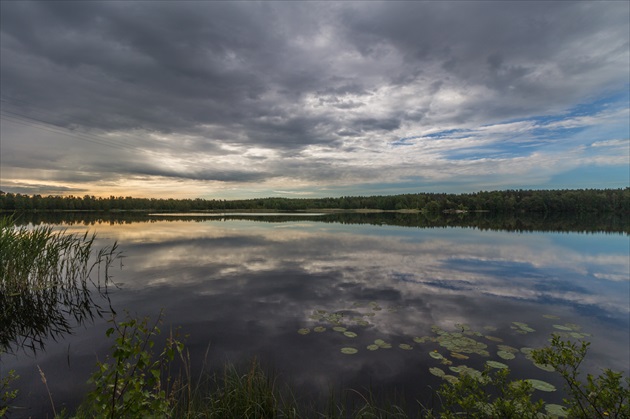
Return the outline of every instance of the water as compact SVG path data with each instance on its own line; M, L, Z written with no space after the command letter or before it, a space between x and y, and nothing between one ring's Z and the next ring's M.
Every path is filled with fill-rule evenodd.
M584 370L598 374L603 367L627 372L630 368L629 332L630 290L629 243L627 233L510 232L461 227L425 228L382 225L369 224L330 223L316 218L268 218L264 221L235 218L156 219L121 224L63 225L68 232L96 231L100 246L117 241L125 257L110 271L119 287L110 294L112 305L121 317L127 309L132 315L158 317L162 309L166 327L180 328L196 370L220 368L227 361L242 365L255 357L293 386L299 395L316 398L334 391L373 389L377 392L431 404L430 393L443 382L428 370L435 366L454 374L428 354L436 349L447 358L450 352L436 342L416 343L414 337L435 336L433 326L456 333L463 328L503 339L505 344L516 348L546 345L550 334L566 323L579 325L592 343ZM73 335L48 343L44 352L2 355L2 372L15 367L21 377L18 416L41 416L52 409L36 366L44 370L56 409L73 408L80 400L97 358L103 359L111 343L105 337L106 319L97 319L91 326L78 328ZM520 352L514 360L503 360L496 355L498 343L485 337L468 335L488 346L489 358L471 353L469 360L453 362L482 369L485 361L491 358L508 364L518 378L540 378L558 387L557 393L535 393L551 402L559 402L563 383L552 373L540 370ZM333 330L330 321L312 319L316 314L343 313L340 323L358 336L352 338ZM392 344L392 348L373 351L365 349L378 338ZM524 322L536 332L521 334L513 322ZM353 356L341 353L343 346L359 349ZM325 333L312 331L317 325L326 327ZM411 344L412 350L399 349L399 344ZM304 328L311 330L306 335L297 332Z

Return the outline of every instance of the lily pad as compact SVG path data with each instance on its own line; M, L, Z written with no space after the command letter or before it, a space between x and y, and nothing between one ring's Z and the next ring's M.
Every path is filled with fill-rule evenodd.
M463 332L470 330L470 326L467 324L465 324L455 323L455 328L459 329Z
M413 341L420 344L425 343L429 341L431 341L432 338L428 336L425 336L421 337L415 337L414 336Z
M547 382L541 380L533 379L527 379L524 381L526 381L531 384L533 388L542 391L547 392L551 392L556 391L556 387L551 384Z
M556 315L545 314L545 315L541 316L548 319L552 319L555 320L560 319L560 317Z
M487 346L486 344L479 342L469 337L465 336L460 333L448 333L440 335L437 339L438 343L443 347L452 352L463 353L476 353L485 356L489 355L486 350Z
M367 346L367 349L371 351L374 351L379 349L379 346L375 344L371 344Z
M489 360L490 361L486 361L486 365L487 365L493 368L502 369L506 369L509 367L505 364L497 361Z
M359 351L355 348L349 347L343 347L345 348L341 348L341 353L351 355L351 354L355 354Z
M484 326L484 329L488 331L496 331L497 329L497 327L491 326Z
M310 333L310 329L308 328L302 328L298 330L298 333L302 335L305 335Z
M455 352L451 352L450 355L453 358L463 360L469 359L469 356Z
M314 332L321 333L326 331L326 327L320 326L318 326L313 329Z
M498 337L486 335L485 338L492 341L497 342L503 342L503 339Z
M386 343L383 339L377 339L373 342L376 344L380 346L381 345L382 345Z
M452 375L444 375L442 378L451 384L457 384L459 381L460 380L456 377Z
M399 348L405 350L411 350L414 348L411 345L407 344L402 343L404 344L399 344Z
M545 404L545 409L548 415L555 417L561 418L568 417L568 413L566 409L561 405L555 404L547 404L546 406Z
M513 326L511 326L511 328L516 330L517 332L521 334L525 334L535 332L535 329L531 328L527 323L521 322L512 322Z
M431 367L433 368L429 368L429 372L435 376L440 377L444 377L445 373L441 368L437 367Z
M350 331L346 331L342 333L347 337L352 338L354 338L358 336L355 332Z
M518 353L519 351L519 349L507 345L499 344L501 345L497 345L497 347L499 350L513 353Z
M347 329L344 327L340 326L336 326L332 328L333 331L340 332L345 332Z
M430 356L435 359L438 360L444 359L444 358L439 352L435 351L429 353Z
M505 360L510 360L515 358L515 356L512 352L502 351L502 350L497 352L497 355L501 358Z
M564 331L572 331L573 329L564 325L559 325L555 324L552 326L556 329Z
M540 369L541 369L545 371L551 372L555 371L555 369L552 365L548 364L542 364L535 362L533 364Z

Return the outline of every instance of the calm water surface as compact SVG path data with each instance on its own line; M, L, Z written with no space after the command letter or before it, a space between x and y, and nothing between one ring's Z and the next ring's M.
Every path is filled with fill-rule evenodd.
M125 257L110 271L119 287L111 293L112 304L121 316L126 308L132 315L157 317L163 309L166 326L181 327L195 367L209 371L228 361L241 365L255 357L295 388L298 394L314 398L334 390L369 388L430 404L430 390L443 382L429 372L429 367L449 368L428 355L436 349L448 358L450 352L435 342L417 343L413 337L436 336L434 326L453 332L465 330L504 339L503 343L517 348L543 346L552 332L567 323L579 325L592 343L585 369L597 373L604 367L629 372L629 333L630 291L629 242L627 234L482 231L474 228L422 228L329 223L307 220L261 222L215 218L182 221L165 219L117 225L104 224L63 226L70 232L96 231L100 246L117 241ZM16 416L40 416L51 411L46 391L36 367L43 369L58 412L63 405L72 408L79 402L97 358L102 359L111 343L103 336L108 324L101 319L70 336L47 344L45 352L2 355L2 371L18 368L21 410ZM469 334L473 338L488 345L489 358L472 353L467 361L452 361L481 369L488 358L507 363L518 378L539 378L558 386L559 392L535 394L556 403L561 397L562 383L553 374L537 368L519 352L513 360L503 360L496 355L498 342ZM344 314L339 323L358 336L350 337L331 329L335 325L322 318L331 313ZM365 348L379 338L391 344L393 348L371 351ZM513 322L526 323L534 332L523 334ZM340 353L343 346L359 349L353 356ZM325 332L313 332L315 326L327 327ZM400 349L399 344L409 344L412 350ZM302 335L297 330L309 328L310 333Z

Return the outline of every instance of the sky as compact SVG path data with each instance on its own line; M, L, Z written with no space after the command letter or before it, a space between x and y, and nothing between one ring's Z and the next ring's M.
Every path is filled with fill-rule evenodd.
M630 186L630 3L625 1L587 1L331 2L66 1L1 2L0 33L0 189L5 192L36 194L231 199L270 197L303 198L431 192L466 193L484 190L537 189L620 188Z

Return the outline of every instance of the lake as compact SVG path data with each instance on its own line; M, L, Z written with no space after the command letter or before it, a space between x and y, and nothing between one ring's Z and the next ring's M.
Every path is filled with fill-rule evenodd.
M626 224L619 232L572 232L555 224L545 232L517 224L506 230L468 226L458 218L434 225L412 221L421 216L394 214L274 216L225 214L213 217L142 216L103 222L97 217L52 220L56 227L72 233L96 232L98 247L117 242L124 256L109 271L118 287L110 290L111 305L122 318L126 309L133 315L157 318L162 310L166 330L180 327L196 371L220 369L226 361L245 366L254 357L292 387L300 397L316 399L349 389L367 391L431 405L431 391L445 381L430 371L439 368L450 376L449 367L463 364L481 370L488 359L508 364L515 377L542 379L559 388L555 393L536 391L535 396L557 403L562 397L562 383L555 374L535 367L520 348L544 346L553 331L592 341L584 371L599 373L603 367L626 372L630 371L630 290L629 241ZM103 359L111 343L105 336L106 319L98 318L68 335L46 342L45 350L34 353L24 350L2 355L2 374L15 367L20 375L17 417L50 414L51 406L37 367L44 371L57 412L63 407L74 408L81 398L97 358ZM462 351L467 360L455 359L444 337L473 339L486 353ZM454 363L447 365L430 354L437 352ZM500 344L515 348L511 358ZM342 348L357 349L353 354L342 353Z

